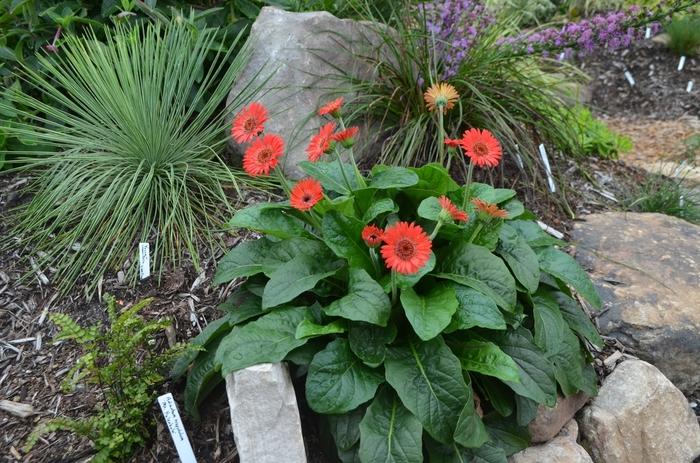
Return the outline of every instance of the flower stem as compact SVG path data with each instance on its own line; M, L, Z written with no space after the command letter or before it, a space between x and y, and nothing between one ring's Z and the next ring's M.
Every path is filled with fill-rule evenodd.
M353 192L353 189L350 182L344 167L340 153L337 147L334 150L340 169L342 176L347 187L349 192Z
M468 242L471 243L472 243L482 229L483 227L483 223L479 223L477 226L477 227L473 233L471 235Z
M349 156L358 184L362 188L366 187L367 185L363 177L360 172L354 157L354 151L352 147L348 148ZM338 120L341 131L346 129L345 123L340 115L337 119Z
M444 223L440 220L439 219L434 229L429 238L430 238L431 241L436 237L439 231L443 224Z
M392 302L392 306L396 305L398 292L397 290L398 288L396 271L392 269L391 272L391 292L392 296L391 298Z
M369 251L375 272L375 276L378 278L381 272L381 268L379 264L378 256L376 252L375 248L369 248Z
M470 197L470 187L472 179L473 171L473 167L474 165L472 160L470 158L467 175L467 180L464 193L464 198L462 208L466 210Z
M277 177L283 190L284 190L287 196L289 197L291 192L291 189L281 169L277 166L274 170Z
M445 134L443 124L444 126L444 117L443 108L439 106L438 111L438 143L439 161L441 165L445 165L445 146L444 141L445 137L444 136Z

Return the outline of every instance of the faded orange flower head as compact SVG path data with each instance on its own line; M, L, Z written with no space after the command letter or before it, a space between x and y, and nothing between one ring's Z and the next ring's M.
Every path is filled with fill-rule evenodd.
M461 140L461 145L466 154L477 167L494 167L498 165L502 155L502 149L499 142L490 131L472 128L464 132L463 136Z
M454 107L455 102L459 99L459 95L455 88L451 84L445 83L436 83L429 87L424 94L424 99L428 110L432 112L439 108L445 113Z
M318 112L319 116L330 115L334 117L338 117L340 113L340 110L344 102L344 97L340 97L327 103L320 108Z
M337 142L341 143L344 147L348 148L354 145L355 138L359 131L358 127L353 126L336 133L332 137L332 139Z
M432 243L429 237L420 226L413 223L400 221L385 229L383 236L384 244L381 248L381 254L385 261L387 267L399 273L408 275L417 273L429 260L432 246Z
M246 143L259 135L264 129L264 125L268 118L268 113L266 108L260 103L254 102L240 111L234 118L232 122L231 135L238 144Z
M307 211L311 209L315 204L323 198L323 192L322 187L319 181L313 178L308 178L298 181L290 192L290 205L298 210Z
M272 169L276 167L284 151L284 141L279 135L273 134L268 134L254 140L247 149L243 158L243 168L249 175L253 176L268 175Z
M447 212L454 221L459 221L466 222L468 219L468 214L464 211L460 210L451 200L444 195L443 195L438 198L439 203L443 210Z
M478 212L494 218L504 219L508 218L508 212L500 208L495 204L488 202L478 198L474 198L471 202L476 208Z
M362 231L362 239L364 240L368 247L374 247L378 246L382 243L384 231L380 228L375 225L370 224L365 226Z
M309 161L316 162L325 154L332 150L333 133L336 127L336 122L329 122L321 127L318 133L312 137L309 144L306 149Z

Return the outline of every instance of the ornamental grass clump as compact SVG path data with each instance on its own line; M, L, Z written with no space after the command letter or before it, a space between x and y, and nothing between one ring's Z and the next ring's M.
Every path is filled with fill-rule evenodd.
M417 463L482 460L505 463L508 456L529 445L527 425L534 417L539 404L555 405L558 394L596 393L597 378L586 345L602 346L601 338L578 301L582 299L599 308L601 300L587 275L568 254L559 249L564 243L546 234L512 191L470 181L461 186L452 179L444 166L434 163L411 168L376 165L364 176L355 163L351 139L338 135L346 131L342 101L331 111L321 111L330 121L321 128L323 143L316 134L310 142L309 159L299 165L308 177L289 185L273 156L256 160L265 170L279 175L290 201L256 204L237 212L228 225L254 231L262 236L235 247L219 261L214 283L241 282L221 307L226 316L210 324L193 342L198 347L177 362L175 376L188 372L185 394L186 408L196 416L199 403L230 373L260 363L286 361L296 365L296 375L305 376L304 395L311 409L328 425L341 461ZM487 130L469 130L459 140L445 139L443 126L437 126L446 159L469 173L475 169L491 169L501 161L502 151L498 138ZM438 114L451 112L449 98L427 98ZM271 135L262 132L248 147L245 156L256 156L255 143Z
M83 276L89 295L106 272L124 269L129 282L135 282L138 274L134 251L140 242L150 242L153 273L190 261L199 269L200 253L219 247L214 234L234 211L227 189L235 194L240 186L261 184L228 168L217 155L228 140L227 110L223 103L250 52L245 48L235 56L236 40L226 52L217 54L212 64L204 65L216 39L216 29L207 29L194 33L185 25L175 22L168 24L120 26L107 30L104 43L91 32L81 37L69 35L59 42L56 53L38 56L40 71L25 67L22 76L42 97L16 92L14 104L27 122L4 128L15 136L36 140L35 150L10 153L26 169L37 175L30 184L31 199L17 209L12 236L19 236L19 241L7 239L3 245L18 246L64 294ZM241 128L241 136L255 132L256 125ZM245 92L231 104L240 105ZM263 116L255 112L256 121Z

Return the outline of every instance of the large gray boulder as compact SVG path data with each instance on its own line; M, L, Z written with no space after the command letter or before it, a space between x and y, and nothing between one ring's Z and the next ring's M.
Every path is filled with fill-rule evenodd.
M317 116L317 110L325 102L339 96L352 97L346 80L341 77L343 72L366 80L372 76L372 67L356 56L370 57L376 54L380 40L376 31L379 26L357 21L339 19L327 12L292 13L272 7L264 7L252 27L249 42L252 47L252 56L229 95L229 103L241 92L247 93L250 84L255 88L263 86L252 100L261 101L270 110L270 118L266 125L266 132L280 134L287 143L286 156L281 160L284 171L293 178L300 178L302 173L296 165L307 158L305 149L312 135L326 121ZM368 143L369 130L361 130L358 140L359 149ZM232 140L232 149L239 157L245 148L237 145Z
M541 404L533 421L529 423L528 427L531 437L531 443L539 443L546 442L555 437L563 428L585 404L590 397L583 391L568 397L559 396L556 405L551 408Z
M577 443L578 427L576 420L570 420L555 438L544 444L530 447L513 455L508 459L508 463L594 463L584 448Z
M601 333L618 339L638 357L655 365L678 387L687 394L700 390L700 279L700 227L670 216L647 213L608 213L589 215L574 226L573 237L577 250L577 258L591 273L604 301L604 307L597 319Z
M597 396L590 405L583 409L580 423L582 442L596 463L691 463L700 453L700 427L694 414L682 393L654 366L640 360L627 360L618 365L612 374L606 378Z
M286 366L281 363L266 363L253 366L232 373L226 377L226 388L230 409L233 434L241 463L306 463L306 453L301 428L301 423L294 389Z

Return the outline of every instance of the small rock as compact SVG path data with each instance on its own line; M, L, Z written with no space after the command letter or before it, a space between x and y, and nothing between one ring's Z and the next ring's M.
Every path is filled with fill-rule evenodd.
M579 409L583 407L589 398L587 394L581 392L568 397L558 397L557 404L552 408L540 404L536 417L528 426L531 436L531 443L537 443L546 442L555 437L562 429L574 416Z
M577 444L578 426L575 420L570 420L562 430L560 434L552 440L544 444L530 447L513 455L508 459L508 463L593 463L591 458L584 448Z
M597 397L583 410L580 422L583 445L588 448L595 463L689 463L700 454L700 427L683 394L654 366L641 360L626 360L620 364L604 382Z
M230 406L232 427L235 441L241 463L307 463L299 413L294 390L286 365L280 363L270 364L258 364L233 373L226 377L226 388Z
M671 382L688 395L700 389L700 309L700 227L678 218L656 213L639 213L609 212L586 216L585 221L574 223L573 241L577 243L577 258L585 268L589 269L603 300L605 309L597 319L601 333L618 340L638 357L655 365Z
M15 416L22 418L26 418L33 415L37 413L34 409L32 405L28 404L21 403L8 400L0 400L0 410L4 411Z

